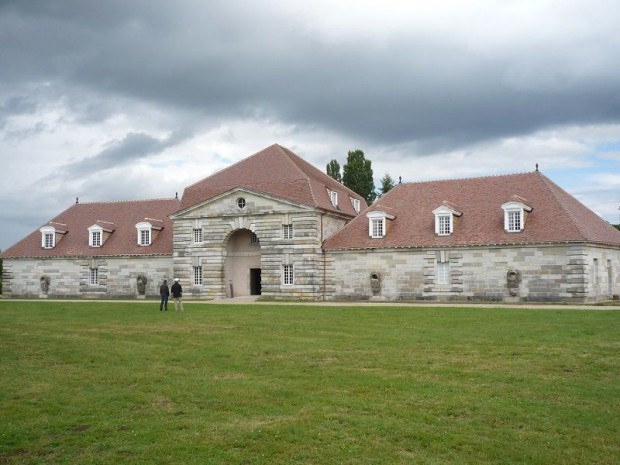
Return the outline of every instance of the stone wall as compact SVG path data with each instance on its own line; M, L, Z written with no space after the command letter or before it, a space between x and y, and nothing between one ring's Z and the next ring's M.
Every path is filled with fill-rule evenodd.
M620 249L580 245L540 245L536 246L491 247L447 249L417 249L342 251L326 253L326 300L419 300L444 301L459 300L519 302L571 301L580 302L608 300L620 291L618 272L620 268ZM444 283L440 282L439 269L441 263L446 263L447 274Z
M132 256L130 257L90 257L31 259L5 259L3 275L4 281L3 295L9 297L87 298L137 298L139 294L138 275L146 279L143 297L159 297L159 287L164 279L170 279L172 275L172 258L168 256ZM95 286L90 284L90 268L97 268L98 282Z
M199 299L210 298L225 298L230 296L228 275L240 275L227 266L227 243L236 231L251 230L259 238L262 295L282 299L288 298L313 300L321 298L323 294L322 282L323 262L321 245L324 238L346 225L346 218L330 215L312 209L244 191L237 191L174 217L174 251L173 258L175 275L182 279L186 296ZM283 265L293 265L294 285L284 285L282 278ZM202 266L203 285L193 285L193 270L194 266ZM283 239L283 225L293 224L293 239ZM202 229L202 243L194 243L193 233L194 229ZM237 201L242 196L245 200L245 208L238 208ZM248 289L244 283L234 289Z

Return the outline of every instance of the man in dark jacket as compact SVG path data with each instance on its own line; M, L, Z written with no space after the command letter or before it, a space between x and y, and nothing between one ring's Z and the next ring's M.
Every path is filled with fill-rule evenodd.
M169 286L168 288L167 280L164 280L162 285L160 287L160 294L161 298L160 307L160 311L164 311L163 310L167 311L167 306L170 293Z
M174 278L175 283L171 286L171 290L175 306L175 311L183 311L182 294L182 287L179 281L179 278Z

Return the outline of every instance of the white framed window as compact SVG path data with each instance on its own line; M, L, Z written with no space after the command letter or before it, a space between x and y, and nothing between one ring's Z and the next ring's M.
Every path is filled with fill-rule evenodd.
M450 285L450 276L449 261L443 262L437 262L437 270L436 268L437 274L436 278L437 280L437 285Z
M448 214L442 214L436 216L437 226L437 234L442 236L446 236L452 234L452 215Z
M371 219L371 237L374 238L379 238L384 237L385 233L384 234L385 228L385 218L374 218L376 219Z
M55 234L53 233L45 233L44 236L44 248L54 248L55 244Z
M40 228L40 232L42 233L42 240L41 244L42 248L47 249L51 249L55 247L55 238L56 234L55 227L50 226Z
M203 283L202 266L194 266L193 268L193 272L194 280L193 278L194 285L202 285Z
M435 217L435 234L442 236L450 236L454 231L454 218L462 215L461 211L457 211L456 207L445 200L443 204L432 212Z
M380 211L373 211L366 214L366 215L369 220L369 236L372 238L381 238L386 236L387 232L387 219L391 220L395 219L395 217L384 212Z
M359 199L353 198L351 196L351 202L354 209L357 213L359 213L361 209L361 203Z
M336 207L338 206L338 193L335 191L329 191L330 196L330 200L333 206Z
M151 245L152 239L152 224L148 222L141 222L135 225L138 233L137 238L138 245L143 246L147 246Z
M193 242L196 243L202 243L203 241L203 232L202 228L194 228L193 231Z
M283 265L282 272L282 283L285 285L293 285L294 283L294 278L293 265Z
M291 224L284 224L286 225L282 225L282 229L283 239L288 240L293 239L293 225Z
M151 244L151 233L150 229L144 229L146 230L141 230L140 233L139 245L146 246Z
M507 210L506 213L506 217L507 225L506 230L512 232L517 232L522 230L522 210Z
M102 235L101 231L94 231L92 232L91 241L91 246L96 247L100 247L101 245Z
M103 243L103 228L96 224L88 228L89 234L89 247L101 247Z
M95 268L90 268L89 273L89 285L98 285L98 268L94 267Z
M533 209L522 202L512 201L503 204L501 207L504 211L504 228L506 232L520 232L524 230L525 224L525 212L529 212Z

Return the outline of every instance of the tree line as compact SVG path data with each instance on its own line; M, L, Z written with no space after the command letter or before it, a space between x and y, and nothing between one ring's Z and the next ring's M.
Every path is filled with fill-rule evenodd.
M395 186L395 181L387 172L381 180L381 184L378 190L375 188L372 167L372 162L366 158L362 150L348 151L347 160L342 168L337 160L333 159L327 164L326 171L329 176L341 183L364 198L368 205L372 204L377 198L385 194Z

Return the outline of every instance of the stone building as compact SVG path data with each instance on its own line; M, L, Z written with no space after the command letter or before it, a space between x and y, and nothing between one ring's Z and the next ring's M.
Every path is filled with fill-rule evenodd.
M332 299L524 301L592 301L607 300L620 293L620 232L610 225L541 173L537 171L523 174L403 184L398 185L324 243L329 284L325 294Z
M620 233L539 172L512 175L419 183L400 184L368 208L362 198L282 146L273 145L186 188L181 199L76 204L4 252L4 296L154 298L163 279L181 278L186 298L207 299L249 295L314 300L380 300L599 301L620 294Z
M132 298L158 294L159 280L171 277L172 225L169 215L178 210L180 203L176 198L155 200L112 202L76 203L3 253L3 295L18 297L101 297Z
M319 299L324 295L323 282L324 257L321 249L323 240L342 228L367 205L363 198L280 145L274 145L186 188L183 195L180 210L171 216L174 223L173 261L175 273L185 282L194 283L190 290L196 298L216 298L250 295L262 295L277 298Z

